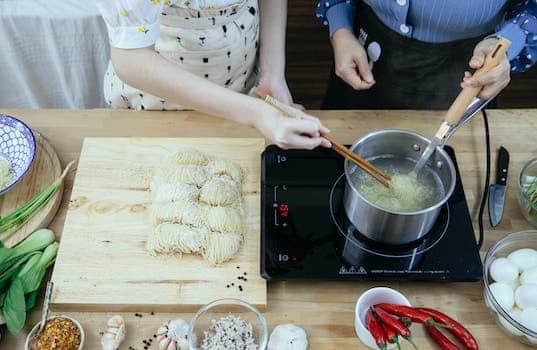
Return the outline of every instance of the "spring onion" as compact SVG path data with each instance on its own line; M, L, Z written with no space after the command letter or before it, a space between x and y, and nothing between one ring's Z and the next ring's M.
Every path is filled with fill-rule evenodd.
M526 204L527 213L536 220L537 220L537 211L532 207L536 205L537 205L537 177L529 186L526 192L527 196L529 199L530 203Z
M36 213L52 199L62 184L65 177L74 162L70 162L66 167L60 177L47 187L20 207L6 216L0 218L0 241L4 241L10 237L19 229Z

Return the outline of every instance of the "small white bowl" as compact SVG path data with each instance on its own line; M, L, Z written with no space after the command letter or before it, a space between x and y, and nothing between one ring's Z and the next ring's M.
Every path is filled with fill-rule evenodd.
M370 307L380 303L388 303L400 305L411 306L411 305L407 298L399 292L393 289L385 287L375 287L364 292L358 299L355 310L355 330L357 335L364 345L365 345L371 349L378 349L375 341L365 324L365 316ZM387 349L393 349L396 345L394 344L389 344Z
M80 341L81 339L80 345L77 350L82 350L85 340L85 334L83 328L79 322L75 319L65 315L55 315L57 316L48 317L47 322L53 319L62 317L63 318L69 319L71 321L79 328L80 332ZM36 333L41 322L38 322L32 329L28 335L26 339L25 346L25 350L29 350L30 348L30 343L35 334Z

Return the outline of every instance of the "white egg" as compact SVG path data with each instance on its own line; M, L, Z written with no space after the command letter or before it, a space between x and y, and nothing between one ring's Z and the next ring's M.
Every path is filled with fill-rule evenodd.
M537 284L524 284L517 288L515 292L515 302L518 307L522 309L533 308L537 308Z
M528 284L530 283L537 284L537 267L533 267L531 268L526 270L521 274L520 279L520 283L523 284Z
M507 331L516 336L520 336L524 334L523 333L512 325L508 320L504 318L499 314L498 315L500 323L504 326L504 327ZM521 310L516 309L512 309L508 311L508 313L512 318L519 322L520 322Z
M537 308L529 308L522 311L520 317L520 323L530 330L537 332Z
M494 297L501 307L506 311L512 309L514 305L515 300L514 299L514 293L512 287L508 284L500 282L494 282L489 287Z
M520 272L526 271L530 268L537 266L537 251L533 249L527 248L522 248L524 249L519 249L509 254L507 258L514 264L518 267Z
M518 276L518 267L506 258L498 258L491 263L490 270L490 274L492 278L495 282L504 282L509 283L515 280Z

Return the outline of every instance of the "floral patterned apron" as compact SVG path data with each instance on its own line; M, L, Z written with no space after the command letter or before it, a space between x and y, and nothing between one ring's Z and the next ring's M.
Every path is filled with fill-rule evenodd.
M160 35L154 46L157 53L186 70L217 84L238 92L247 92L254 84L257 73L256 63L259 34L259 21L257 0L245 0L225 7L217 8L210 7L202 10L180 7L173 0L166 2L160 18ZM184 109L179 105L169 102L128 85L119 79L110 63L104 78L104 88L106 100L114 108L123 108L143 110L173 110Z

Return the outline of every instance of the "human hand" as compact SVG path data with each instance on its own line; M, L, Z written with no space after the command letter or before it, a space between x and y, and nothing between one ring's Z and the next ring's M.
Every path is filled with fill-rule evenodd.
M313 149L319 146L330 148L331 146L330 142L321 136L330 132L323 126L319 119L302 112L301 112L301 119L297 119L285 116L275 108L263 102L259 109L260 115L256 119L255 126L262 134L279 147L285 149Z
M265 73L262 70L261 72L257 88L261 93L267 94L271 96L279 101L298 109L303 110L305 109L302 105L294 103L293 99L284 76L277 76L273 74Z
M371 88L375 83L375 81L368 61L368 57L365 49L350 30L343 28L336 31L332 37L332 44L334 53L335 65L335 74L343 80L355 90L365 90Z
M467 71L465 72L461 87L466 87L470 86L478 88L482 88L478 96L480 99L488 99L496 95L510 83L510 64L506 55L501 61L500 64L488 72L480 74L476 76ZM493 50L498 40L495 38L487 38L478 43L475 48L473 55L469 63L470 67L474 69L478 69L482 67L486 56Z

